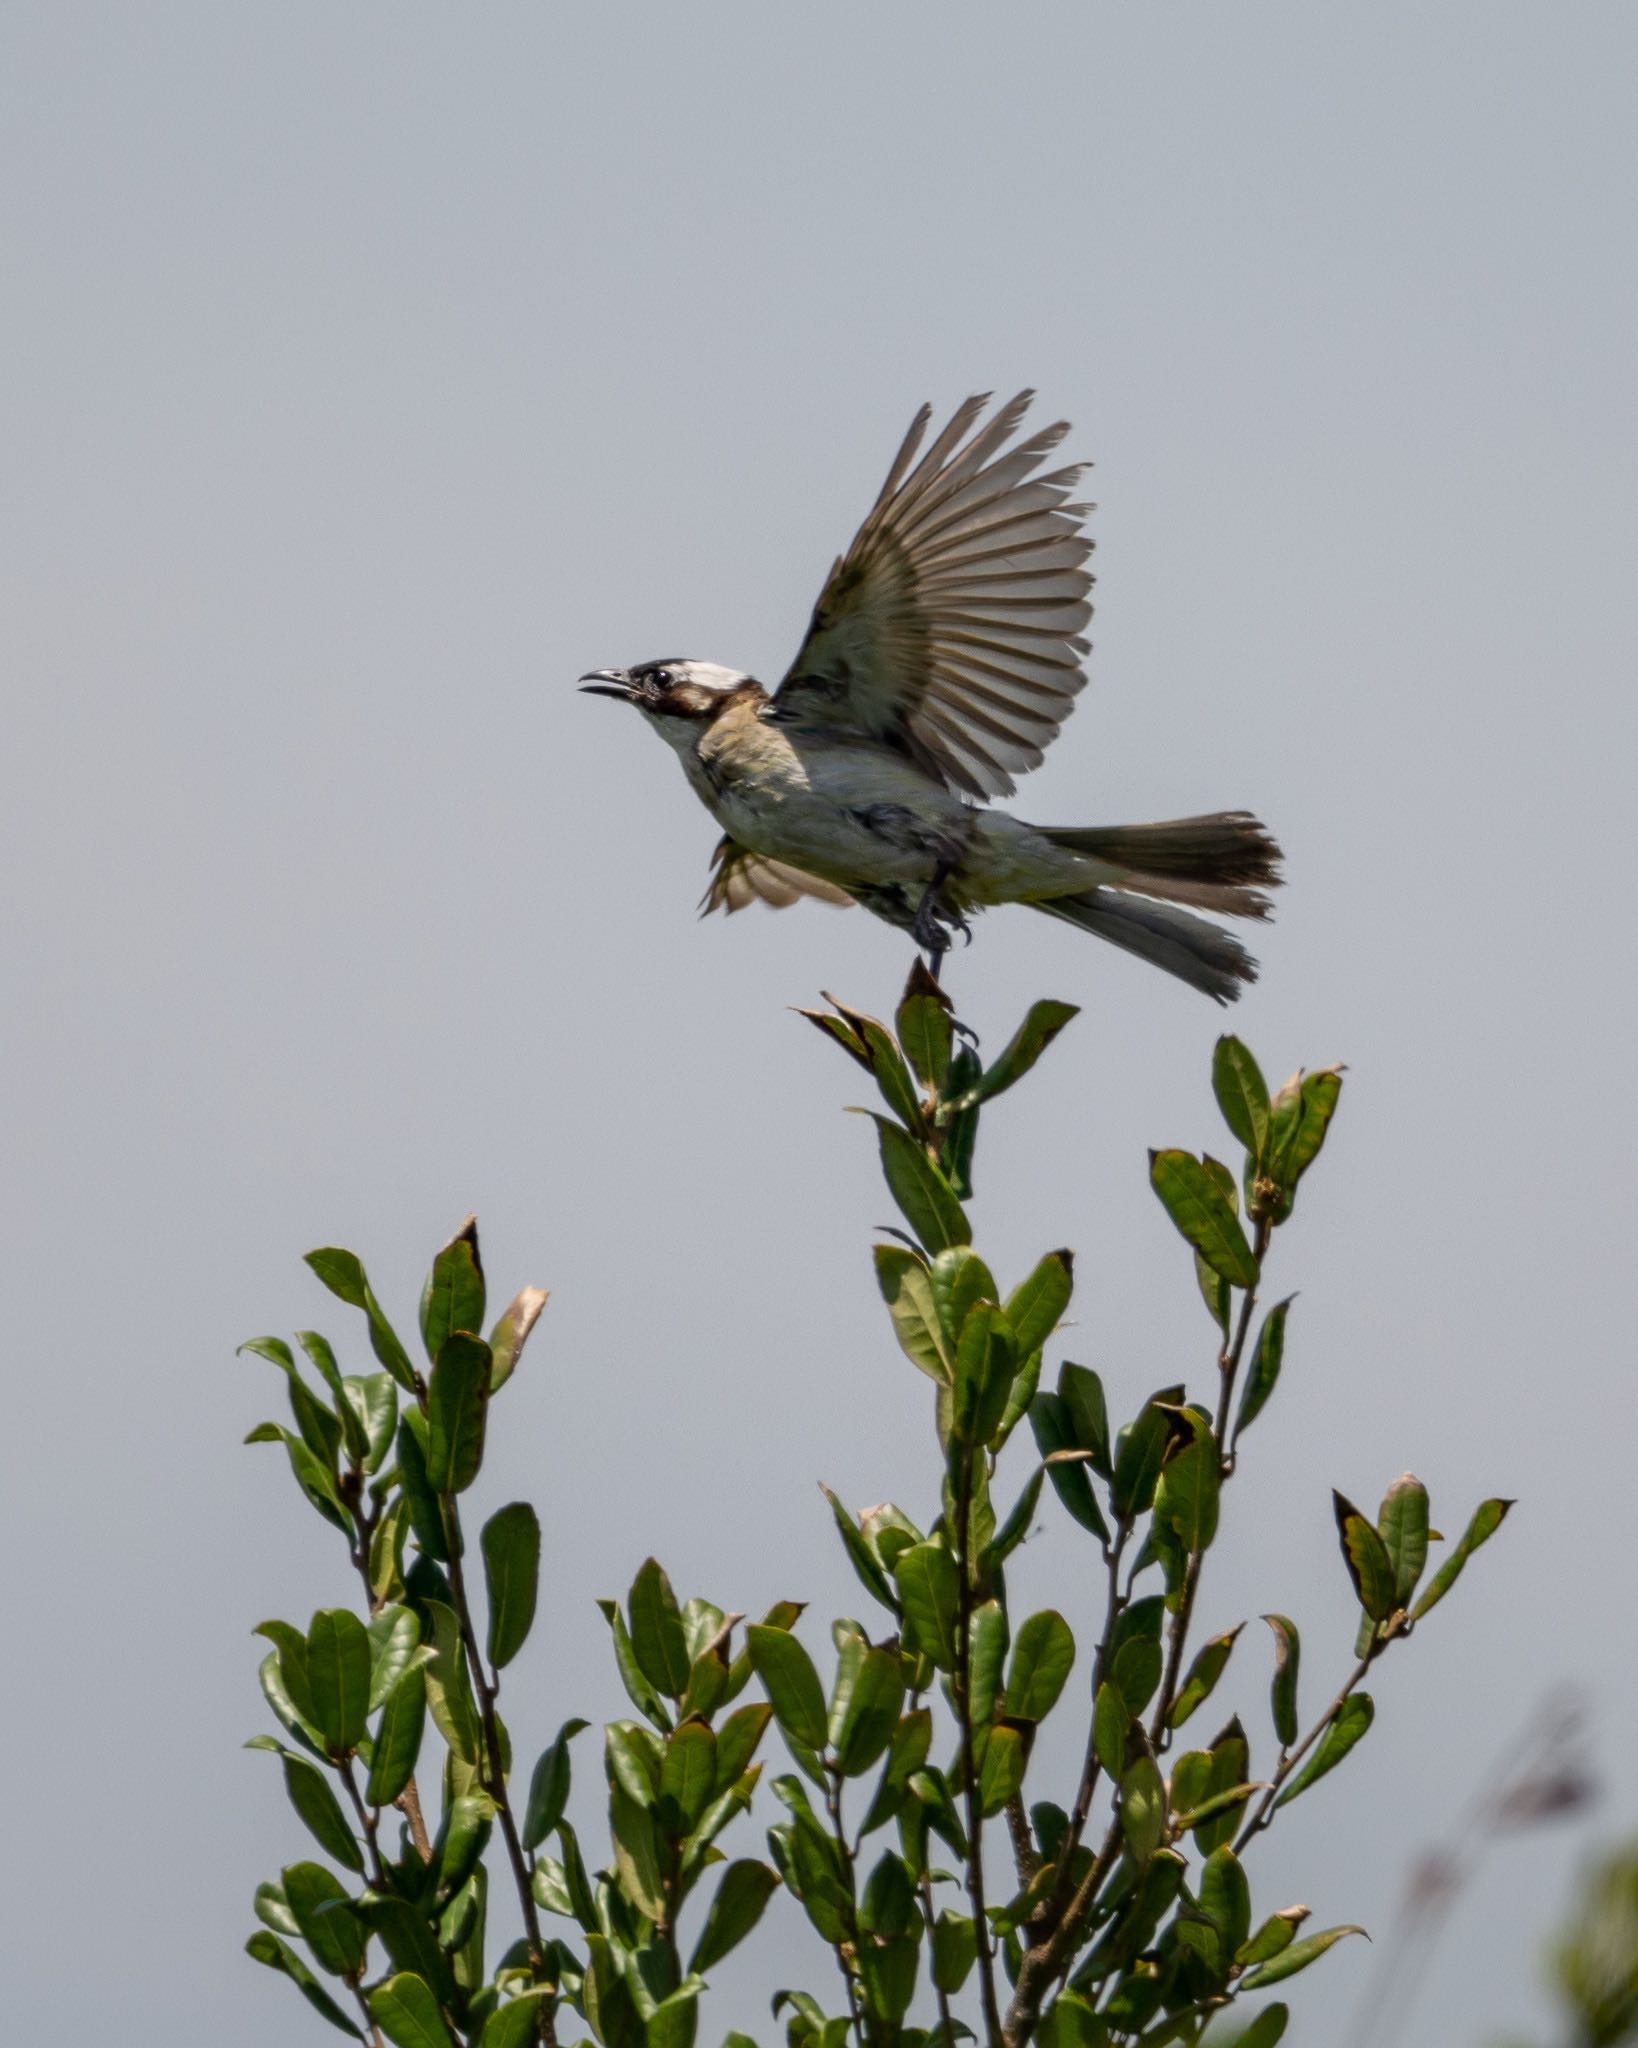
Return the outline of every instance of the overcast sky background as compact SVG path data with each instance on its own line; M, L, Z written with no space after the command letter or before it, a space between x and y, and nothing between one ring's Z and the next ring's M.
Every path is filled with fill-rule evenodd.
M1272 1607L1303 1623L1309 1713L1345 1670L1351 1629L1328 1503L1417 1470L1448 1533L1492 1491L1522 1504L1444 1611L1382 1671L1369 1742L1256 1851L1256 1897L1386 1929L1404 1872L1551 1683L1586 1686L1604 1802L1585 1824L1510 1844L1463 1903L1404 2048L1544 2030L1539 1953L1590 1847L1638 1827L1632 1556L1632 836L1638 15L1626 5L709 7L52 5L0 23L3 297L7 1263L14 1306L5 1431L8 2022L20 2040L284 2044L325 2030L240 1953L255 1883L309 1848L262 1756L252 1624L350 1597L338 1544L298 1501L277 1451L237 1448L280 1391L239 1340L317 1322L362 1369L361 1330L298 1263L311 1244L354 1245L405 1328L429 1254L475 1208L495 1294L537 1281L554 1297L492 1442L486 1500L533 1497L546 1522L546 1616L509 1692L526 1755L568 1714L625 1711L593 1604L658 1547L680 1588L750 1611L786 1593L859 1610L814 1481L925 1514L935 1486L927 1405L872 1292L869 1230L886 1215L854 1070L788 1012L824 986L884 1011L909 965L901 935L816 905L695 924L714 830L651 735L571 682L589 666L687 652L777 676L917 402L1033 383L1096 468L1099 600L1091 690L1018 808L1057 823L1255 807L1285 842L1291 880L1237 1024L1272 1071L1347 1059L1343 1114L1270 1279L1299 1290L1281 1395L1254 1435L1199 1609L1210 1630ZM1104 1369L1119 1407L1211 1360L1187 1258L1145 1184L1146 1145L1223 1145L1206 1080L1219 1014L1195 994L1043 917L989 917L950 982L992 1047L1037 994L1085 1006L1040 1075L987 1120L975 1219L1003 1277L1061 1241L1080 1253L1074 1353ZM750 1971L724 1972L701 2042L766 2019L775 1984L832 1984L790 1910ZM1048 1511L1021 1582L1090 1635L1093 1559ZM1301 2040L1331 2041L1372 1968L1357 1942L1293 1987ZM1245 1707L1267 1767L1267 1644L1247 1634L1224 1698Z

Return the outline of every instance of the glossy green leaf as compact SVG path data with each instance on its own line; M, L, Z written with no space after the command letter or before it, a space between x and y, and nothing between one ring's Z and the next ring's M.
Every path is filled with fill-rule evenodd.
M1269 1095L1266 1082L1252 1054L1236 1036L1220 1036L1213 1051L1212 1082L1217 1103L1231 1132L1254 1160L1260 1157L1266 1145L1269 1113Z
M845 1776L856 1777L870 1769L887 1749L897 1725L904 1698L904 1673L899 1655L886 1649L872 1648L866 1651L855 1675L845 1707L833 1729L832 1741L836 1758Z
M416 1384L415 1372L406 1351L383 1313L369 1285L361 1261L351 1251L330 1247L306 1253L304 1262L334 1295L366 1313L371 1344L376 1356L401 1388L414 1392Z
M517 1295L493 1326L489 1338L492 1360L490 1392L495 1393L511 1376L533 1329L549 1298L548 1293L536 1287L525 1287Z
M869 1068L882 1097L892 1112L912 1133L924 1134L925 1126L915 1079L892 1036L878 1019L859 1013L849 1013L849 1017L869 1056Z
M348 1609L322 1610L313 1616L307 1639L307 1676L312 1716L331 1754L337 1756L353 1752L365 1732L371 1692L371 1645L363 1623Z
M461 1493L473 1483L481 1466L492 1362L488 1344L470 1334L452 1331L442 1347L428 1383L425 1458L427 1481L433 1492L442 1495Z
M1114 1471L1110 1498L1120 1519L1132 1519L1151 1508L1170 1437L1170 1424L1159 1403L1180 1398L1182 1389L1168 1389L1148 1402L1134 1421L1118 1432L1114 1450Z
M1333 1927L1294 1942L1270 1961L1247 1971L1241 1982L1242 1989L1249 1990L1262 1988L1295 1975L1348 1935L1365 1933L1365 1928L1355 1925Z
M1044 1719L1058 1701L1075 1659L1075 1645L1071 1628L1062 1615L1052 1609L1031 1615L1018 1630L1006 1680L1006 1711L1010 1718L1034 1723Z
M1235 2048L1275 2048L1283 2038L1289 2021L1289 2009L1283 2002L1276 2002L1262 2009L1246 2028L1236 2037Z
M287 1867L281 1874L281 1884L286 1901L316 1962L330 1975L355 1979L362 1969L368 1933L353 1908L346 1890L325 1866L312 1862L303 1862Z
M386 1603L371 1616L366 1626L371 1661L368 1711L373 1712L382 1704L409 1666L420 1643L420 1626L413 1611L401 1603Z
M1067 1360L1060 1365L1057 1391L1066 1411L1074 1444L1088 1453L1092 1469L1107 1480L1113 1477L1113 1458L1106 1398L1100 1375L1095 1370Z
M1159 1768L1152 1756L1143 1754L1121 1776L1119 1792L1119 1821L1128 1852L1140 1866L1154 1855L1164 1839L1167 1819L1166 1790Z
M1291 1945L1301 1924L1309 1917L1309 1907L1295 1906L1270 1915L1235 1952L1234 1961L1243 1967L1269 1960Z
M423 1737L426 1703L426 1686L422 1669L413 1666L400 1678L384 1703L371 1757L366 1796L372 1806L388 1806L399 1796L416 1767Z
M1238 1814L1249 1793L1249 1743L1237 1716L1212 1740L1208 1771L1201 1792L1191 1798L1190 1804L1197 1818L1191 1823L1198 1848L1207 1855L1234 1837ZM1174 1805L1179 1803L1174 1793Z
M1259 1268L1242 1227L1216 1179L1201 1161L1184 1150L1170 1149L1150 1152L1151 1183L1178 1230L1215 1272L1235 1286L1247 1288L1256 1284Z
M1381 1505L1377 1524L1393 1572L1395 1608L1407 1606L1424 1569L1429 1544L1429 1503L1426 1487L1408 1472L1391 1483Z
M890 1581L860 1527L829 1487L821 1486L821 1490L831 1508L834 1520L855 1573L871 1596L896 1616L897 1600Z
M920 1921L914 1881L902 1857L885 1850L874 1866L865 1885L858 1912L859 1925L865 1934L882 1939L895 1939L909 1932Z
M1157 1482L1154 1503L1155 1519L1173 1532L1186 1551L1200 1551L1209 1547L1217 1531L1221 1479L1218 1447L1208 1427L1197 1423L1195 1439L1164 1464Z
M468 1764L476 1765L482 1753L482 1732L461 1638L458 1619L451 1608L440 1600L427 1599L422 1604L431 1636L432 1660L423 1667L428 1709L445 1742Z
M949 1077L953 1040L948 1001L940 988L928 978L929 985L910 984L894 1018L898 1039L909 1063L923 1084L934 1091L942 1091Z
M644 1561L633 1582L628 1601L632 1644L642 1673L657 1690L671 1698L680 1699L687 1689L692 1664L677 1599L668 1576L652 1556Z
M534 1508L525 1502L514 1502L502 1508L484 1524L481 1535L488 1605L487 1657L496 1671L510 1663L527 1639L536 1611L540 1546L540 1524Z
M925 1542L908 1547L895 1559L893 1571L910 1641L930 1658L939 1670L953 1672L956 1660L959 1581L955 1559L939 1545Z
M395 2048L452 2048L452 2039L431 1989L421 1977L408 1972L400 1972L371 1989L367 2002L374 2021Z
M827 1740L827 1710L819 1677L806 1650L788 1631L751 1624L746 1631L751 1660L781 1726L788 1737L808 1750L821 1751Z
M481 1335L485 1308L485 1292L475 1217L470 1215L454 1238L442 1248L436 1256L424 1288L420 1308L421 1331L429 1359L436 1362L448 1337L456 1331Z
M452 1801L446 1809L435 1845L438 1893L441 1898L450 1899L461 1889L477 1864L489 1840L496 1810L493 1803L484 1793L472 1793Z
M985 1818L998 1813L1022 1786L1028 1759L1028 1746L1024 1728L1003 1721L992 1728L985 1744L980 1773L980 1809Z
M935 1257L928 1272L934 1308L945 1347L953 1360L970 1314L981 1303L998 1304L1000 1292L986 1263L970 1246L963 1244L947 1248Z
M665 1742L660 1785L662 1800L669 1800L682 1824L676 1827L662 1806L662 1825L681 1836L692 1831L715 1795L716 1739L710 1727L699 1719L684 1719Z
M1133 1718L1120 1689L1112 1680L1104 1680L1097 1688L1094 1705L1093 1735L1095 1752L1102 1769L1116 1783L1125 1769L1128 1734Z
M981 1580L988 1579L1013 1553L1028 1535L1038 1508L1040 1495L1046 1476L1046 1468L1038 1466L1031 1474L1014 1505L992 1541L985 1549L980 1561L979 1576Z
M928 1709L920 1708L902 1717L890 1741L887 1759L875 1793L860 1829L861 1834L868 1834L894 1818L902 1809L911 1777L925 1764L931 1745L931 1715Z
M439 1499L429 1480L426 1461L428 1429L425 1417L416 1409L408 1406L400 1417L396 1440L396 1451L401 1490L418 1547L425 1556L439 1563L448 1562L448 1549Z
M1079 1012L1079 1006L1048 999L1034 1003L1016 1032L998 1057L983 1073L972 1092L973 1099L980 1103L990 1100L1014 1085L1029 1072L1060 1032Z
M1021 1357L1045 1345L1057 1329L1068 1306L1073 1288L1073 1253L1066 1248L1046 1253L1032 1272L1008 1297L1004 1307Z
M929 1269L923 1257L903 1246L888 1244L875 1246L873 1254L878 1286L889 1311L900 1346L917 1368L939 1383L948 1384L952 1375L951 1359L945 1347L934 1304Z
M772 1717L771 1706L759 1700L740 1707L728 1716L717 1731L717 1769L716 1790L720 1795L739 1779L750 1763Z
M477 2048L528 2048L540 2038L540 2006L552 1995L546 1987L527 1991L494 2008L485 2020L477 2039Z
M1213 1638L1203 1645L1193 1660L1167 1717L1167 1726L1174 1729L1181 1727L1210 1695L1226 1667L1241 1628L1242 1624Z
M999 1599L989 1598L973 1608L970 1615L967 1672L969 1717L979 1740L995 1716L1003 1688L1005 1662L1009 1641L1009 1623L1004 1607Z
M947 1908L939 1914L932 1931L932 1975L935 1986L949 1996L959 1992L971 1971L977 1956L976 1922Z
M300 1930L283 1892L282 1885L276 1882L265 1882L257 1887L253 1903L257 1917L276 1934L299 1939Z
M658 1729L667 1730L673 1725L672 1718L660 1696L639 1665L631 1637L618 1605L612 1601L600 1599L597 1603L610 1627L614 1645L616 1666L624 1686L633 1703Z
M317 1457L299 1435L277 1424L266 1422L247 1432L244 1443L280 1442L284 1445L292 1473L307 1500L322 1517L351 1537L353 1524L337 1493L335 1480L327 1464Z
M910 1228L930 1257L949 1247L971 1243L971 1230L963 1210L940 1170L933 1165L923 1146L892 1121L870 1111L878 1132L882 1169L888 1188Z
M1294 1187L1322 1147L1340 1095L1341 1068L1330 1068L1303 1075L1300 1084L1298 1114L1272 1164L1273 1176L1285 1187Z
M1042 2015L1036 2036L1041 2048L1107 2048L1111 2037L1106 2021L1094 2010L1088 1999L1073 1989L1064 1989Z
M1201 1869L1198 1886L1199 1905L1221 1935L1223 1964L1230 1962L1249 1933L1251 1905L1250 1888L1243 1868L1233 1850L1225 1844L1210 1853Z
M993 1438L1002 1418L1017 1363L1017 1352L1003 1311L989 1303L978 1303L968 1312L957 1347L953 1401L954 1427L965 1441L985 1445Z
M1085 1465L1063 1456L1080 1448L1070 1410L1060 1394L1038 1391L1028 1409L1033 1434L1055 1493L1072 1518L1106 1545L1110 1540L1108 1527L1096 1499Z
M294 1810L324 1851L349 1870L363 1873L362 1851L326 1774L302 1757L283 1748L267 1736L254 1738L251 1746L270 1750L280 1756L286 1793Z
M1369 1694L1357 1692L1348 1696L1332 1717L1308 1761L1285 1786L1276 1804L1283 1807L1299 1796L1342 1761L1368 1730L1374 1717L1374 1702Z
M530 1783L521 1832L523 1848L534 1850L560 1822L566 1810L571 1784L570 1741L590 1724L575 1717L565 1722L552 1742L542 1753L535 1766Z
M1392 1613L1395 1605L1395 1573L1381 1536L1367 1518L1341 1494L1333 1490L1333 1507L1343 1554L1360 1605L1371 1620L1380 1622Z
M1514 1503L1510 1499L1492 1498L1481 1503L1453 1552L1432 1578L1412 1612L1412 1618L1418 1621L1442 1599L1460 1575L1469 1557L1496 1532Z
M274 1933L264 1928L252 1934L245 1944L246 1952L255 1960L289 1977L312 2007L334 2027L361 2042L365 2037L294 1951Z
M1275 1643L1275 1667L1271 1690L1271 1707L1276 1734L1282 1749L1288 1749L1297 1742L1299 1726L1297 1693L1300 1659L1300 1638L1296 1626L1288 1617L1270 1613L1261 1617L1273 1632Z
M752 1858L731 1862L724 1871L688 1965L690 1972L704 1973L726 1957L757 1925L778 1882L777 1874L765 1864Z
M1235 1426L1236 1439L1260 1414L1274 1390L1281 1371L1287 1316L1294 1297L1289 1297L1271 1307L1262 1323L1254 1348L1250 1367L1239 1405Z
M1174 1825L1180 1833L1202 1829L1240 1812L1258 1792L1268 1789L1266 1784L1253 1781L1243 1781L1209 1793L1197 1803L1186 1808L1178 1805L1174 1796Z

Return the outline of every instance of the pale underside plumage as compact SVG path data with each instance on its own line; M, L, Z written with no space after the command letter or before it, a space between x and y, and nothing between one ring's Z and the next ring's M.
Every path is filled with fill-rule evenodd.
M1037 766L1083 685L1092 578L1084 564L1093 547L1080 522L1090 507L1068 501L1084 464L1034 475L1068 429L1063 421L1007 448L1033 394L1026 390L966 438L988 404L988 394L967 399L917 462L931 409L920 409L871 511L826 583L802 647L775 697L773 715L794 725L897 745L952 790L980 798L1011 793L1016 775Z

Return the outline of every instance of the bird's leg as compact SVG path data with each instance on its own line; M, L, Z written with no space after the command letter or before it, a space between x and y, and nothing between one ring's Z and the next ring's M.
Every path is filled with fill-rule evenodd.
M936 982L939 978L942 960L950 947L952 932L959 931L969 944L971 939L971 926L960 912L941 902L941 890L958 863L955 858L942 858L938 862L915 912L911 928L916 942L927 954L930 975Z

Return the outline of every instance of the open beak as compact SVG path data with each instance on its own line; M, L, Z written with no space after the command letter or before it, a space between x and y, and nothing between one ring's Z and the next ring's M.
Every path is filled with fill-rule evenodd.
M608 668L587 673L579 679L582 692L590 694L600 694L623 701L634 702L637 696L628 671L615 668Z

